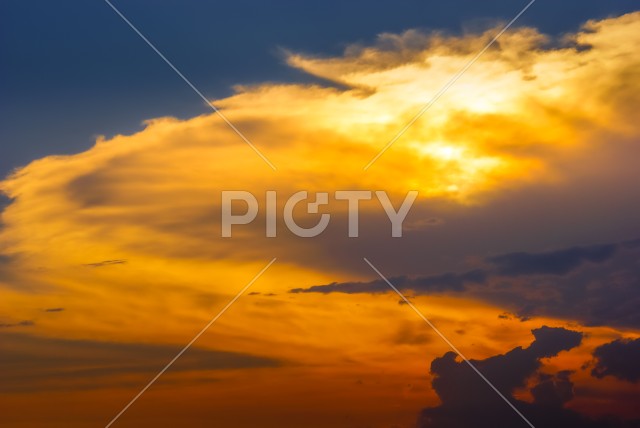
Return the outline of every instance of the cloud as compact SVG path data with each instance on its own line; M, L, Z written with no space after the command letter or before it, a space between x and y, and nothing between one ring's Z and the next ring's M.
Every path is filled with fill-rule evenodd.
M179 351L180 347L161 344L138 344L50 338L13 333L2 333L0 345L0 365L12 369L0 371L0 391L5 393L50 390L100 389L107 386L140 385L147 381L149 376L155 374ZM284 363L275 359L248 354L192 347L170 368L173 373L177 372L196 371L200 372L224 370L277 367Z
M597 263L601 263L611 258L617 249L617 245L613 244L601 245L585 247L576 247L555 251L534 254L523 252L513 253L489 258L488 261L495 266L497 273L506 276L535 275L537 274L542 275L546 274L553 275L564 275L573 271L582 265L587 262Z
M537 427L561 426L566 428L627 427L626 422L611 418L600 421L592 420L563 406L573 398L573 385L568 371L561 371L552 375L541 373L542 359L553 357L559 353L579 346L583 337L582 333L561 328L544 327L531 331L536 339L526 348L515 348L505 354L493 356L483 360L471 360L474 365ZM424 409L420 414L418 426L422 428L453 428L513 426L525 426L520 418L465 362L457 361L455 353L449 352L443 356L435 359L431 365L432 385L441 401L441 405ZM536 383L530 390L534 400L530 403L514 398L514 391L525 386L528 378L536 378Z
M514 276L496 274L486 287L477 287L469 292L479 299L504 307L521 319L539 316L546 316L577 321L589 326L601 326L605 325L626 328L640 328L640 316L634 308L640 303L640 266L636 263L640 253L638 248L629 247L624 243L595 247L587 247L590 259L584 258L581 266L575 267L573 271L564 273L564 268L559 271L555 262L550 263L557 274L543 273L536 273L524 276L520 271L514 272ZM572 259L580 251L574 248L567 252L560 251L559 254L571 254L571 256L562 256L562 260ZM600 248L592 253L592 248Z
M432 292L455 291L464 291L466 283L475 283L480 284L484 282L486 278L486 273L481 270L475 270L459 274L448 272L444 274L413 278L406 276L397 276L389 278L389 281L397 287L403 289L409 289L417 293L422 294ZM290 290L291 293L331 293L336 292L349 294L364 293L385 293L390 291L390 287L382 279L369 282L339 283L333 283L325 285L318 285L305 288L295 288Z
M316 246L285 239L267 241L253 238L264 237L263 214L232 241L212 240L219 235L219 194L222 189L247 189L259 195L272 188L287 194L298 190L375 189L382 185L396 198L415 188L420 191L422 208L452 203L464 207L487 203L517 190L579 182L586 187L585 175L598 182L603 168L635 174L635 169L620 162L601 162L604 150L616 159L630 160L634 149L623 142L640 135L634 116L639 83L636 51L640 12L590 23L570 37L576 44L548 44L548 37L529 27L507 32L429 111L429 120L420 120L364 175L361 168L408 119L495 34L495 29L457 36L411 30L401 34L385 34L369 46L350 46L343 55L325 58L290 53L286 62L304 72L345 85L340 88L314 85L269 83L237 87L234 95L214 102L280 169L276 175L213 113L183 120L168 117L149 119L139 133L99 139L89 151L69 156L51 156L32 162L0 183L0 188L12 201L3 211L2 254L16 254L18 264L86 264L85 253L108 260L111 254L133 257L225 258L230 254L255 260L268 249L280 252L299 263L341 256L342 245L331 238ZM409 229L433 231L452 224L440 214L408 219ZM378 225L371 206L363 207L363 225ZM346 218L345 204L333 204L337 217ZM434 218L440 227L420 227L431 223ZM588 50L574 49L577 44L591 46ZM34 231L32 224L47 224Z
M573 384L570 379L571 371L559 371L554 375L545 374L543 373L539 375L539 382L530 391L534 399L534 403L544 407L561 407L568 402L574 397Z
M496 276L511 277L539 275L564 275L581 267L585 262L603 263L612 257L620 244L609 244L594 246L580 247L540 253L528 253L524 252L512 253L488 258L484 261L491 266L484 269L476 269L459 274L451 272L442 274L418 277L396 276L389 279L397 288L408 289L420 294L448 291L465 291L465 284L484 284L489 276ZM375 293L388 292L389 288L383 280L376 280L370 282L338 283L313 286L306 288L295 288L289 291L295 293L303 293L312 292L327 293L338 292L350 294L361 293Z
M473 364L502 392L510 395L516 388L524 386L525 381L541 367L540 359L553 357L559 353L573 348L579 345L582 339L582 333L559 328L543 327L532 332L536 340L527 348L516 348L505 354L478 361L472 360ZM488 405L495 402L494 397L487 394L489 388L480 378L474 379L477 375L463 362L456 361L456 353L450 352L442 357L434 360L431 366L431 370L435 377L432 383L434 389L444 404L463 405L471 407Z
M391 338L391 342L395 345L420 345L428 343L434 339L426 332L422 323L418 324L414 323L404 322L393 335Z
M498 28L455 36L414 31L384 36L367 46L351 46L341 55L324 58L295 54L288 56L290 66L341 85L269 83L238 87L232 96L213 102L279 167L276 174L213 113L184 119L166 117L149 119L138 133L99 138L93 148L82 153L37 159L0 182L0 189L11 201L2 211L0 235L0 310L15 320L29 319L28 308L64 306L73 309L73 317L42 316L37 332L54 336L107 337L177 343L210 316L213 304L222 306L275 255L279 261L261 278L256 290L281 293L292 284L332 284L336 292L388 292L386 284L362 282L366 268L359 255L385 254L404 289L415 289L415 295L437 293L476 298L525 316L557 316L599 325L639 325L636 271L629 263L634 249L618 250L608 261L593 262L581 255L577 266L562 265L566 275L497 275L486 256L524 248L533 254L569 243L610 242L637 227L638 137L640 12L590 23L569 37L576 43L558 44L532 28L512 29L501 38L365 175L362 168L428 100L492 38ZM410 189L420 190L406 239L388 241L389 223L376 200L361 206L361 239L346 239L347 204L333 203L326 209L332 213L331 230L315 240L293 238L279 218L279 238L264 239L264 203L254 224L238 228L233 240L220 239L220 191L245 189L262 198L266 190L278 190L277 213L281 213L287 196L299 190L330 191L342 189L387 190L395 203ZM312 343L315 355L326 355L328 346L341 353L355 341L340 332L322 335L316 325L327 316L359 314L345 296L334 307L307 293L284 298L239 300L248 310L232 311L221 320L223 339L248 352L302 354L295 345ZM93 360L100 371L115 373L128 366ZM380 307L361 322L382 325ZM257 339L254 332L273 327L280 334ZM132 352L96 346L129 360ZM465 268L459 263L470 255L482 262ZM296 308L297 299L313 302L308 308ZM135 263L113 265L114 257ZM465 326L469 339L479 333ZM73 369L74 384L83 382ZM390 310L402 310L392 299ZM153 359L157 367L167 360Z
M117 259L113 260L106 260L99 262L85 264L82 266L91 267L101 267L114 265L123 264L127 263L127 260L121 259Z
M0 323L0 328L5 328L24 327L30 327L35 325L34 321L28 320L24 320L14 323Z
M611 376L631 382L638 382L640 379L640 349L640 338L636 339L619 339L609 343L600 346L595 350L593 354L596 360L595 366L592 370L592 375L599 378L607 376Z
M398 289L420 295L445 294L473 298L503 307L520 319L525 320L535 316L549 316L580 321L591 326L607 325L640 328L640 316L636 309L640 301L640 273L636 258L640 256L640 247L629 244L635 240L618 243L578 247L537 253L520 252L488 257L483 260L485 266L461 273L448 272L444 274L423 276L396 276L389 279ZM369 282L355 282L335 283L290 289L291 293L344 293L348 294L365 293L392 293L386 282L377 279Z
M61 312L65 310L66 309L61 307L57 307L55 308L48 308L44 309L44 312L50 312L48 313L57 312Z

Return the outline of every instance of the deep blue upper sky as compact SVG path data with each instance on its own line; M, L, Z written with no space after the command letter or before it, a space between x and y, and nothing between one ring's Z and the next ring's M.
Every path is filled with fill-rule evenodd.
M102 0L3 0L0 6L0 154L0 175L4 176L14 168L44 155L79 152L93 145L95 135L133 132L140 127L141 120L164 115L188 117L207 112L208 108ZM219 98L231 94L231 85L269 80L303 81L309 78L283 64L277 47L317 54L339 54L347 43L372 41L380 32L400 32L409 28L440 29L456 32L468 25L486 27L493 19L510 20L527 1L465 0L428 1L409 0L377 1L368 0L311 2L295 0L277 1L237 0L231 1L113 0L114 4L209 98ZM517 24L535 26L545 33L558 34L575 30L587 19L617 15L637 9L637 2L630 0L538 0Z

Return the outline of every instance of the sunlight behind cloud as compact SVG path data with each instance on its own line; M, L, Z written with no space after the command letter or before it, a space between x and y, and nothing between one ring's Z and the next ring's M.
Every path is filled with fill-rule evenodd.
M289 54L288 64L347 87L341 89L314 85L268 83L237 88L239 93L215 103L279 167L276 175L212 113L189 119L157 118L145 122L145 128L138 133L99 139L92 149L73 156L52 156L35 161L0 183L1 190L14 201L2 212L1 251L30 267L25 271L36 277L37 267L77 265L96 261L84 259L86 254L102 260L134 257L157 261L170 257L212 259L261 255L260 247L212 239L220 232L214 220L220 208L217 196L222 189L245 189L260 194L272 188L282 192L385 188L396 199L415 188L422 193L418 204L428 205L431 200L448 200L461 206L490 203L492 197L528 184L551 185L574 173L562 165L605 147L603 136L640 134L631 108L638 86L639 60L635 52L640 39L640 12L587 24L586 30L569 37L566 46L546 48L547 38L533 29L524 28L508 33L473 67L364 174L361 168L469 58L492 35L492 31L456 37L408 31L399 35L383 34L374 46L351 46L342 57L320 58ZM298 243L282 243L282 251L300 254ZM344 214L346 205L333 207ZM578 50L573 43L590 47ZM364 216L373 208L363 206Z
M33 327L40 334L78 339L94 335L110 340L180 343L220 306L275 254L280 260L256 288L261 297L241 301L243 312L222 319L219 340L205 343L254 354L277 355L312 366L310 379L319 379L325 354L344 371L353 366L371 376L393 366L378 349L379 342L398 334L384 316L401 309L396 299L339 297L331 305L318 296L291 297L285 290L304 284L358 279L342 256L353 249L330 233L313 243L285 236L269 241L264 238L263 216L232 239L220 239L220 191L243 189L263 196L268 189L288 195L297 191L386 190L395 202L411 190L420 190L416 211L440 204L461 212L478 207L490 207L494 200L535 184L541 190L588 175L596 166L611 170L619 165L601 162L601 153L612 153L612 159L624 158L623 142L640 138L640 125L636 119L640 82L640 12L587 24L585 29L554 44L533 28L520 28L507 33L365 173L362 168L495 33L495 29L483 33L454 36L410 30L402 34L384 34L371 46L350 46L342 56L323 58L289 53L288 64L336 85L268 83L237 87L235 95L213 102L279 168L275 173L213 113L182 120L170 117L149 119L138 133L99 139L91 149L75 155L46 157L35 161L0 182L0 190L12 200L2 213L0 235L0 286L6 290L0 309L12 316L7 325L29 319L35 295L41 307L57 307L64 298L68 325L47 317ZM442 297L433 310L441 323L452 329L499 310L481 303ZM490 338L498 321L486 326L474 326L473 337L491 349L474 349L487 356L500 351ZM372 203L361 207L361 224L376 227L380 206ZM328 207L338 217L346 218L346 204ZM400 333L403 343L421 339L413 331ZM414 348L406 347L404 357L425 358ZM274 335L255 338L265 325ZM369 249L381 246L374 238L364 243ZM337 318L350 326L322 322ZM426 248L423 241L412 248L418 253ZM509 347L530 343L509 339ZM113 259L128 261L120 264L100 264ZM401 323L414 314L402 312ZM450 309L463 303L470 309Z

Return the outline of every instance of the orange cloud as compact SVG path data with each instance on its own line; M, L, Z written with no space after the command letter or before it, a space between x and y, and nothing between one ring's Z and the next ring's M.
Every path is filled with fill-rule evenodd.
M3 211L0 235L0 262L1 312L8 314L7 324L34 319L34 308L66 307L60 316L38 313L32 334L78 339L96 336L103 340L173 344L184 342L275 254L282 259L254 286L260 297L244 299L216 325L216 340L203 341L203 347L275 357L315 367L305 374L311 380L329 379L326 385L340 385L341 374L356 367L364 377L386 370L391 375L383 381L390 389L375 398L380 404L404 387L394 376L404 379L426 371L420 332L413 331L413 315L388 297L343 296L330 304L321 296L292 297L283 293L296 286L359 279L359 275L339 267L340 256L326 250L330 244L303 242L288 236L272 241L261 239L262 225L254 225L236 239L219 239L220 190L279 191L387 190L397 199L413 188L421 192L418 210L444 201L451 210L490 205L493 200L528 185L550 186L587 174L603 153L617 152L621 140L640 137L636 113L640 83L640 12L591 23L559 43L528 27L507 33L365 173L361 169L395 134L496 32L450 36L409 31L399 35L383 34L372 46L350 46L341 57L319 58L289 53L288 64L337 85L271 84L238 87L236 95L214 102L279 168L274 173L213 113L188 119L154 118L135 134L100 138L89 151L69 156L52 156L34 161L0 182L0 188L12 201ZM433 302L432 313L448 331L462 330L477 341L473 351L484 357L529 341L522 336L531 324L496 332L497 321L479 325L472 320L500 314L500 309L476 302L444 297ZM378 345L394 340L402 342L392 354L415 362L399 368ZM434 397L423 377L418 396L408 392L411 407ZM374 222L381 209L373 204L363 206L363 222ZM292 379L280 381L295 394L296 369L288 369ZM311 263L320 259L335 266L326 271ZM117 258L128 263L86 266ZM329 377L323 370L332 363L338 368ZM346 205L333 208L344 218Z

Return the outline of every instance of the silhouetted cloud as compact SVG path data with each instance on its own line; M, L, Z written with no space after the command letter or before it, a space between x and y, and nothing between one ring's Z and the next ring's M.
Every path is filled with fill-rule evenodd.
M579 346L583 337L582 333L561 328L543 327L532 331L535 339L528 348L517 347L506 353L481 360L472 360L473 364L537 427L590 428L615 428L638 426L636 422L626 422L614 419L594 421L576 412L562 407L574 397L569 371L561 371L553 375L539 373L541 359L553 357L559 353ZM432 385L441 401L440 405L424 409L419 416L418 426L422 428L468 428L523 427L527 425L464 361L457 361L455 353L449 352L443 356L432 361L431 368L433 377ZM515 389L523 387L531 376L536 376L538 382L529 390L534 398L533 404L518 400L513 395Z
M603 262L611 258L614 254L617 248L617 244L610 244L606 245L602 245L583 247L576 247L555 251L536 253L517 252L489 258L488 261L496 267L496 273L507 276L536 275L565 275L578 268L586 262L599 263Z
M388 278L396 287L410 289L419 292L460 291L465 290L465 284L484 284L489 276L500 276L511 277L541 275L565 275L577 269L586 262L601 263L610 259L621 244L608 244L595 246L577 247L555 251L536 253L517 252L486 258L485 261L489 266L483 269L476 269L461 273L448 272L443 274L418 277L396 276ZM351 282L312 286L307 288L296 288L289 291L293 293L314 292L327 293L338 292L350 294L366 292L370 293L387 292L390 288L381 280L376 280L369 282ZM629 247L625 241L624 246Z
M483 283L486 279L486 272L479 269L459 274L448 272L443 274L412 278L407 276L398 276L390 277L389 280L395 286L402 289L410 289L420 294L424 294L429 292L458 291L464 291L466 283ZM377 280L369 282L361 282L333 283L326 285L318 285L307 288L296 288L289 291L292 293L311 293L315 292L324 293L328 293L337 292L349 294L364 293L383 293L388 292L392 289L382 280Z
M574 397L573 384L570 380L571 371L566 370L558 372L554 375L546 374L542 373L538 375L538 379L539 383L534 386L530 391L534 399L534 403L544 406L551 407L561 407Z
M490 275L498 275L510 277L545 274L554 275L564 275L578 268L585 262L600 263L606 261L614 255L619 244L610 244L588 247L577 247L552 252L534 253L518 252L487 258L486 262L494 266L483 269L476 269L459 274L451 272L442 274L419 277L395 276L388 279L398 288L409 288L417 292L463 291L468 283L483 284ZM369 282L351 282L312 286L307 288L295 288L289 291L295 293L314 292L327 293L338 292L350 294L367 292L372 293L387 292L390 288L381 280L376 280Z
M638 382L640 379L640 338L634 340L628 339L619 339L596 348L593 355L596 359L596 363L591 372L593 376L600 378L607 376L613 376L617 378L631 382Z
M525 381L541 367L540 359L552 357L562 351L571 349L579 345L583 337L582 333L561 328L553 328L544 326L532 332L536 340L527 348L516 348L505 354L491 357L484 360L471 361L502 393L511 394L515 388L524 386ZM457 354L450 352L432 362L431 370L435 377L432 383L434 389L444 404L449 404L475 406L495 402L494 397L489 395L488 386L464 363L456 360Z
M575 320L590 326L606 325L639 328L640 324L640 312L636 310L640 303L640 266L636 263L640 253L638 240L617 243L579 247L536 253L519 252L485 258L483 267L460 273L448 272L443 274L413 277L405 276L396 276L388 278L398 289L418 295L465 293L463 297L481 300L506 308L504 319L510 319L505 315L510 314L514 319L527 320L536 316L549 316ZM378 279L368 282L354 282L336 283L291 289L291 293L387 293L392 291L384 281Z
M44 312L61 312L65 310L66 309L61 307L58 307L54 308L48 308L44 309Z
M587 262L567 275L533 275L514 278L498 275L492 276L484 287L468 287L465 295L503 307L520 319L530 319L538 316L559 318L573 320L588 326L607 326L629 328L640 328L640 312L636 309L640 304L640 265L636 262L640 256L640 247L633 247L618 243L616 252L604 262Z

